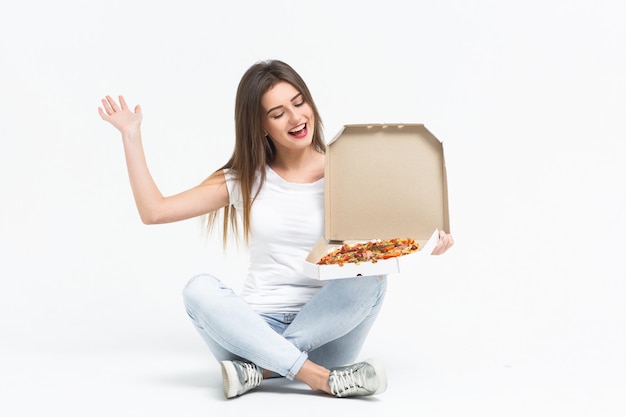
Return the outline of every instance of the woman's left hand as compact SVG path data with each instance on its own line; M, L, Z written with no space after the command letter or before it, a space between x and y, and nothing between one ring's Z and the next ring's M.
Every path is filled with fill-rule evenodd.
M440 255L446 252L449 248L453 246L454 241L451 235L444 232L445 231L439 230L439 239L437 244L431 254L434 255Z

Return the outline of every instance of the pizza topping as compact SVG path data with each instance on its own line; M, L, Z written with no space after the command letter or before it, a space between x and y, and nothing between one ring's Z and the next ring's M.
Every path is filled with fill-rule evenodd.
M375 263L379 260L392 258L402 256L419 250L419 245L412 238L394 238L392 239L379 240L362 243L350 244L345 244L323 256L317 263L319 265L327 265L336 264L342 266L346 263L354 263L358 265L362 262L370 262Z

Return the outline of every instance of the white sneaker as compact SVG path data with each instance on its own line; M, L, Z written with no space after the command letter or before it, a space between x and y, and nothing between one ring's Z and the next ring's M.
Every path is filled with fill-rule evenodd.
M232 398L243 394L257 387L261 384L263 377L261 368L252 363L239 361L222 361L221 364L224 389L224 394L226 398Z
M329 380L329 384L332 394L337 397L366 396L379 394L385 391L387 387L387 379L385 369L375 360L370 359L351 365L342 367L332 368Z

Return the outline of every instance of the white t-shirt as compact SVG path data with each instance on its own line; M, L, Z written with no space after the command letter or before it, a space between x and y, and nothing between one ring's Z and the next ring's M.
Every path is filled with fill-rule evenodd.
M303 273L303 263L308 253L323 234L324 230L324 179L304 184L287 182L269 167L266 170L266 180L251 209L250 265L241 295L256 311L267 313L295 313L323 286L325 282L306 277ZM240 185L229 170L225 170L230 202L236 208L239 215L243 212ZM253 196L258 186L258 178L253 190Z

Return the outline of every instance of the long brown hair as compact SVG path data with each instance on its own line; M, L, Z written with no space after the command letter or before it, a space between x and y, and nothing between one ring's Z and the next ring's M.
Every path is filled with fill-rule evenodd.
M260 175L260 186L265 182L267 165L274 159L275 147L271 139L264 134L263 119L265 113L261 103L263 95L271 88L281 81L288 82L302 94L304 100L311 106L314 117L314 132L311 146L321 153L325 153L325 144L322 131L323 124L311 94L305 82L291 66L279 60L269 60L255 63L245 73L240 81L237 91L235 105L235 147L230 159L220 170L228 168L233 171L240 185L243 201L243 235L245 243L248 243L250 232L250 215L251 207L261 187L257 188L256 195L251 194L256 177ZM227 206L222 209L223 215L223 231L222 236L224 247L227 242L229 229L239 238L239 230L236 212L234 206ZM217 222L219 210L207 214L207 230L211 231Z

